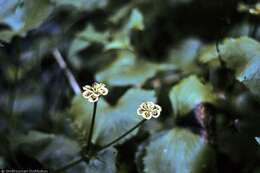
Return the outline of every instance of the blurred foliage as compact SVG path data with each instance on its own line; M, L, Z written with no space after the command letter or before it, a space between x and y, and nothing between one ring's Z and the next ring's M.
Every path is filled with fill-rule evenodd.
M105 83L110 91L108 96L99 100L97 107L97 116L92 141L92 156L63 172L114 173L154 172L167 173L194 173L215 172L258 173L260 169L260 149L259 145L260 127L260 47L259 15L249 9L257 10L257 1L251 0L167 0L163 1L153 0L128 0L124 1L100 0L0 0L0 75L0 168L47 168L52 170L60 168L82 157L88 137L93 106L74 90L75 85L83 86L97 81ZM116 138L141 121L141 117L136 115L136 110L143 101L153 101L162 106L162 114L159 119L146 121L144 125L110 147L102 151L97 150ZM58 49L62 56L58 58L55 53ZM75 77L76 83L72 80L70 74Z

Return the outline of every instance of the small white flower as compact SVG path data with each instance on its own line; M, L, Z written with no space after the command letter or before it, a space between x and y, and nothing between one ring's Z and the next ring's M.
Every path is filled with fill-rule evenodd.
M84 90L82 94L84 98L88 99L89 102L97 102L100 96L102 95L106 95L108 94L108 90L105 85L106 84L101 83L97 83L95 82L92 86L88 85L86 85L83 87L83 91Z
M140 105L140 106L137 110L137 114L141 116L146 119L157 118L159 117L162 109L161 106L158 105L152 102L145 102Z

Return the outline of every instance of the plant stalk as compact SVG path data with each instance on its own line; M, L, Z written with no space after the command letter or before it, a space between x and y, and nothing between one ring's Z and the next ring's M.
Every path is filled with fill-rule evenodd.
M96 115L97 103L99 102L94 102L93 112L92 117L91 124L88 137L86 152L86 154L88 154L91 146L91 142L94 129Z

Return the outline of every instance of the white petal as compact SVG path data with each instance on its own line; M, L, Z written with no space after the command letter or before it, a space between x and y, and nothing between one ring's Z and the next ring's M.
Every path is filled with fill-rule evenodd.
M103 87L99 89L99 93L102 95L107 95L108 93L108 89L104 87Z
M152 115L154 118L158 118L160 115L160 111L156 111L158 110L154 111L153 110Z
M156 104L154 106L154 110L158 110L160 112L162 110L161 106L160 106Z
M138 108L137 110L137 114L141 116L143 116L144 110L142 108Z
M89 98L93 95L93 92L91 91L87 90L83 92L82 95L83 97L88 99Z

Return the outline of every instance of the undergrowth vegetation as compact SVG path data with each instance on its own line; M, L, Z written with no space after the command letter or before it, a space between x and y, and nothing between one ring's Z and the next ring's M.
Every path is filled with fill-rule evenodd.
M260 6L255 0L129 0L124 1L106 0L0 0L0 121L0 168L27 169L48 169L52 172L81 173L202 173L260 173L260 32L259 28Z

